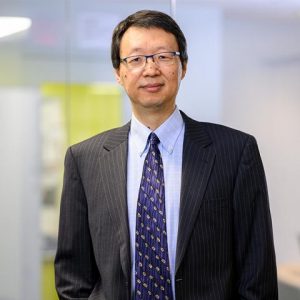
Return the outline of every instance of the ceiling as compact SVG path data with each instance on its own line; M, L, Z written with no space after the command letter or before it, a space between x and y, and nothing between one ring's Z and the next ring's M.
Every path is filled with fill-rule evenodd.
M84 10L90 7L96 8L99 12L103 8L112 10L117 13L124 7L156 7L163 6L170 7L173 5L179 9L184 5L195 5L216 6L221 8L227 14L241 15L250 17L269 16L269 17L300 18L300 0L129 0L127 1L121 0L64 0L66 1L59 0L1 0L0 5L0 16L9 13L23 13L27 14L36 13L37 9L45 11L48 13L58 13L66 8L80 7Z
M184 4L199 4L219 7L223 10L226 15L232 15L246 17L258 17L281 18L291 18L295 19L300 18L300 0L176 0L172 1L178 5Z

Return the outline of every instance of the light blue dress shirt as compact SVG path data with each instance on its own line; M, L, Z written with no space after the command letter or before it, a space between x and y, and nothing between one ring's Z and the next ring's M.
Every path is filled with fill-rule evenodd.
M169 259L173 293L175 300L175 266L176 250L178 227L181 185L182 163L182 159L184 132L184 123L181 115L177 107L172 115L158 128L154 131L160 141L159 148L162 157L164 168L165 194L165 199L167 234ZM136 220L136 209L138 196L144 161L149 147L147 140L151 130L140 122L132 114L131 126L128 141L128 156L127 179L127 193L129 224L131 248L132 274L132 293L134 293L135 283L135 242Z

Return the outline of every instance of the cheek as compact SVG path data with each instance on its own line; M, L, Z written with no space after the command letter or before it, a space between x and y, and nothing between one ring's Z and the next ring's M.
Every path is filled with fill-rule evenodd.
M176 81L176 82L180 81L181 76L181 72L180 71L176 72L178 71L171 71L168 75L170 80L174 82Z
M172 80L173 79L177 76L179 75L174 71L170 71L172 72L168 73L168 77Z

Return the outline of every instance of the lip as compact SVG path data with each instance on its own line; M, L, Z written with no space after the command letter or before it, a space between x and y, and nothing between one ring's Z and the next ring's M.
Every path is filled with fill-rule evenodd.
M141 88L149 92L156 92L160 90L163 85L164 84L158 83L154 83L150 84L146 84L141 86Z

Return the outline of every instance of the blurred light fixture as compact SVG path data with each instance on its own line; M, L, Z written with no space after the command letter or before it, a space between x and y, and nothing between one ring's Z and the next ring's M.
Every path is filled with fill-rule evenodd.
M0 38L14 34L28 29L29 28L30 28L32 22L31 19L27 18L19 17L0 17Z

